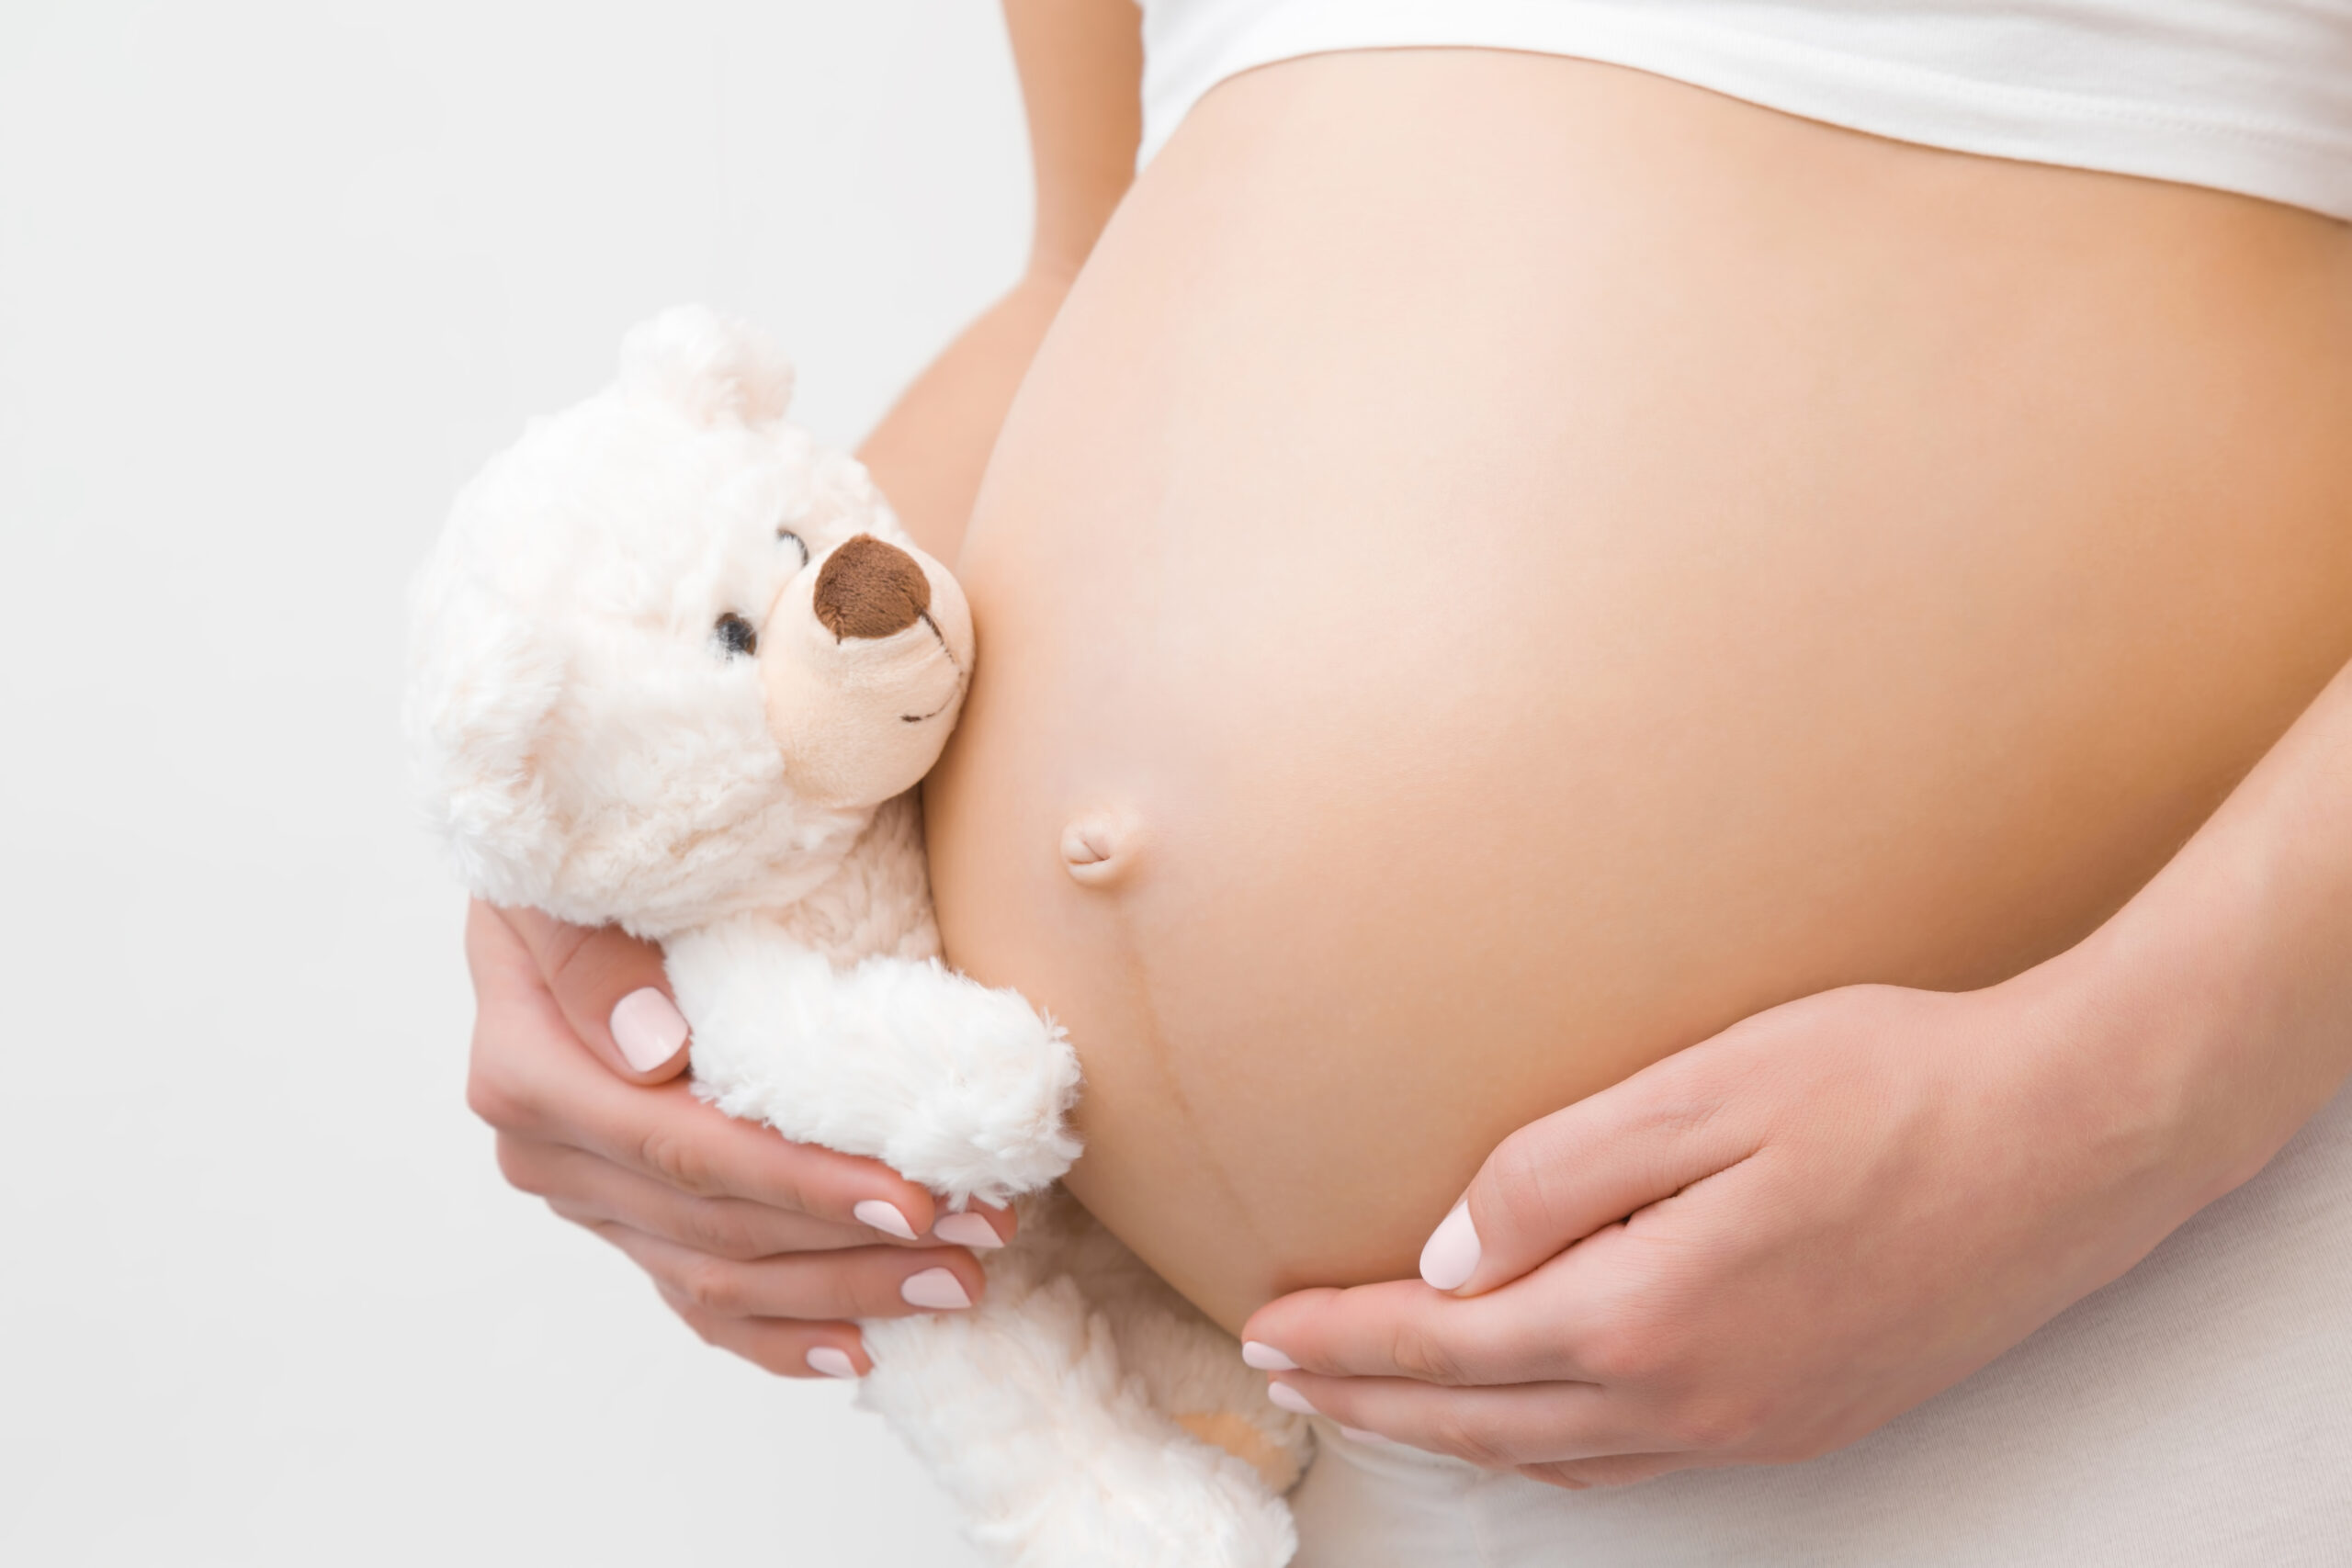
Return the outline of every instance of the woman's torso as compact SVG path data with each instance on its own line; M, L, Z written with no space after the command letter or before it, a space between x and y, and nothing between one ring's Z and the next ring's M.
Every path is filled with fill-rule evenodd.
M1283 1289L1408 1275L1421 1239L1502 1134L1767 1005L1850 980L1958 987L1988 983L2068 945L2154 872L2352 649L2352 230L2301 211L2189 187L1924 150L1821 127L1631 71L1560 58L1450 50L1328 55L1272 65L1218 87L1142 176L1071 294L1004 431L960 568L985 638L978 685L928 800L936 895L949 952L978 976L1019 987L1069 1023L1088 1071L1078 1194L1165 1276L1228 1325Z

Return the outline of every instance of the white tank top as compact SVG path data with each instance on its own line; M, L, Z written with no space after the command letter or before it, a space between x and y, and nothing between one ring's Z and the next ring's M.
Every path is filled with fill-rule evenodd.
M1571 56L1629 66L1801 116L1903 141L1983 154L2127 174L2235 191L2352 220L2352 0L1141 0L1145 50L1143 161L1148 161L1200 96L1231 74L1275 61L1339 50L1421 46L1481 46Z

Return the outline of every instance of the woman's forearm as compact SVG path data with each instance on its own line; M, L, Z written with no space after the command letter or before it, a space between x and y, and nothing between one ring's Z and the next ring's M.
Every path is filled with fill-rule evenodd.
M930 554L952 565L956 558L975 496L1007 410L1069 285L1067 274L1034 270L965 330L913 382L858 449L861 457L916 542Z
M2195 1182L2184 1196L2199 1206L2254 1174L2352 1073L2352 665L2330 683L2170 863L2107 924L2064 959L2086 977L2124 1054L2118 1071L2170 1100L2165 1115L2179 1138L2177 1165Z
M915 380L858 452L917 542L940 560L955 564L976 495L1010 404L1069 287L1131 182L1140 130L1141 47L1138 13L1130 0L1005 0L1004 14L1029 125L1035 202L1030 262L1023 280L977 320Z

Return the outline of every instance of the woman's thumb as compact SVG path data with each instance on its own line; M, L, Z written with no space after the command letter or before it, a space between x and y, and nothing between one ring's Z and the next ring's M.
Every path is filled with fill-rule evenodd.
M1465 1193L1431 1234L1420 1257L1419 1272L1434 1289L1476 1295L1518 1278L1599 1230L1744 1158L1758 1146L1734 1118L1714 1114L1723 1087L1697 1058L1670 1059L1510 1134L1489 1155Z
M495 910L528 950L548 991L580 1040L618 1075L639 1084L658 1083L678 1076L687 1064L688 1026L670 994L659 949L630 937L616 927L588 928L565 924L534 908L503 908Z

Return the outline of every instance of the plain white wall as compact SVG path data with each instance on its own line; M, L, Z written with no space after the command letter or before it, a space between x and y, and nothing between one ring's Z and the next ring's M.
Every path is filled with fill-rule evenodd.
M747 1562L808 1565L970 1562L929 1483L840 1386L780 1382L694 1341L624 1260L502 1186L460 1094L469 1002L458 953L459 901L412 820L396 729L404 584L458 483L521 425L605 380L624 327L668 302L702 299L762 319L799 362L803 421L850 442L957 326L1013 278L1026 242L1030 196L1019 107L999 17L985 0L754 0L622 6L482 0L164 6L9 0L0 13L0 832L6 1046L0 1080L0 1560L34 1564Z

